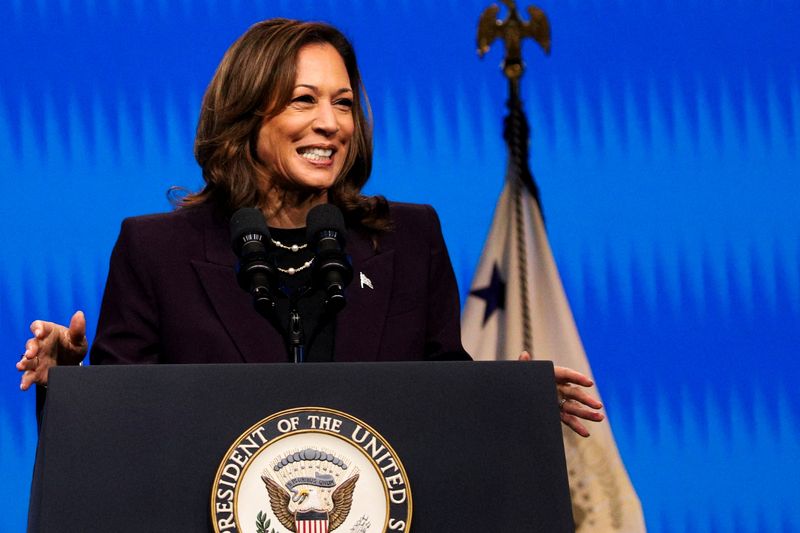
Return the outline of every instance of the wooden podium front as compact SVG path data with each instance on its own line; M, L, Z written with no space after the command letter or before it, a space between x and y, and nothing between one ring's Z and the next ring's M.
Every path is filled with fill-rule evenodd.
M96 366L52 369L36 458L29 514L29 532L198 532L213 531L210 509L211 488L220 462L235 440L250 426L274 413L309 405L345 412L369 424L389 442L405 467L413 500L412 532L574 532L552 363L546 362L428 362L424 363L341 363L325 364Z

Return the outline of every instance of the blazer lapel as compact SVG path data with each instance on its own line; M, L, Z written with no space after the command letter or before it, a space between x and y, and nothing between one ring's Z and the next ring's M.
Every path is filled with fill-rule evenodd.
M234 273L236 258L229 246L228 224L216 222L204 226L205 261L193 260L192 264L222 324L245 361L254 363L287 360L285 344L281 335L269 322L253 310L251 297L238 287ZM394 250L389 250L376 254L372 248L370 240L351 231L346 249L353 263L354 279L346 290L347 306L338 314L335 336L334 357L335 361L373 361L379 358L380 344L392 290L394 259ZM361 274L366 278L362 285Z
M352 231L346 248L351 257L354 273L353 281L345 291L347 304L337 317L334 357L335 361L373 361L379 358L380 344L392 289L394 258L394 251L390 250L377 254L372 250L371 241Z
M210 300L213 307L229 336L245 361L250 363L279 362L287 361L286 349L282 337L274 327L254 310L251 297L238 286L234 272L236 258L229 245L229 239L226 224L212 224L204 228L206 262L193 260L192 264Z

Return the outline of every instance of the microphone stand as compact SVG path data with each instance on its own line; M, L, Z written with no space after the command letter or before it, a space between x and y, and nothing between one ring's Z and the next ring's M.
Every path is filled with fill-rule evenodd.
M303 287L293 290L283 285L283 293L288 297L289 303L289 321L286 333L286 337L288 341L290 356L294 363L305 363L306 339L299 307L299 301L311 291L308 287Z
M294 363L302 363L305 359L305 353L304 338L301 318L295 302L293 300L290 305L289 334L289 338L290 352L293 359Z

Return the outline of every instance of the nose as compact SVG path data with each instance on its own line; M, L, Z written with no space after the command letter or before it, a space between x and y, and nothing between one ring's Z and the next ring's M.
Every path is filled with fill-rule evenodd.
M340 130L339 119L331 102L324 102L317 106L317 113L313 125L314 131L327 137L333 135Z

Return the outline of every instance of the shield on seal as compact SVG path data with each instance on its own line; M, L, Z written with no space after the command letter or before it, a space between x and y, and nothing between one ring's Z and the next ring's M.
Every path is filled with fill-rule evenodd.
M320 512L305 512L303 513L298 513L295 517L296 533L329 533L329 529L328 513Z

